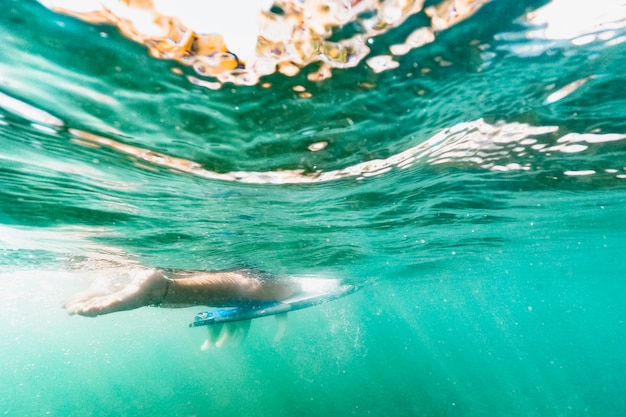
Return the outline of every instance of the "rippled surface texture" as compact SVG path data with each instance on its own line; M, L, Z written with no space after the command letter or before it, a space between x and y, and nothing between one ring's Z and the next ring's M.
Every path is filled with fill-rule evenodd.
M95 24L49 10L37 2L5 0L0 20L0 356L2 363L0 410L4 415L253 416L373 415L378 416L620 416L626 408L626 314L623 252L626 244L626 4L622 1L567 2L525 1L457 2L457 8L480 2L473 14L436 34L430 41L401 48L418 28L435 24L421 10L368 37L366 54L354 66L327 68L314 59L291 74L278 68L247 87L200 74L191 62L151 56L146 46L123 36L115 26ZM106 275L98 266L114 263L207 270L247 266L278 274L315 273L369 283L355 295L290 315L285 338L273 343L274 321L270 318L256 320L245 343L238 347L200 351L204 331L186 328L196 310L147 308L90 319L67 316L60 307L64 298ZM335 42L370 30L351 25L325 39Z

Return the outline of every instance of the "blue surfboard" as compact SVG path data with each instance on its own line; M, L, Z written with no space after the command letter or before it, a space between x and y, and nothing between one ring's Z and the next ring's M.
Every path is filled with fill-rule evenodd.
M355 292L359 287L345 283L339 284L337 280L331 280L316 278L305 278L309 284L313 283L313 288L291 297L283 300L266 302L254 305L250 304L228 307L218 308L203 312L198 313L189 327L209 326L218 324L252 319L267 316L281 314L314 306L346 296ZM320 284L321 288L315 288L315 284ZM327 285L331 283L335 285Z

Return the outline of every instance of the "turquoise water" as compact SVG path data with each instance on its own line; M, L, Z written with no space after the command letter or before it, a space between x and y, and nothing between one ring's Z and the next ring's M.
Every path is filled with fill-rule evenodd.
M0 412L10 416L294 416L343 415L402 416L621 416L626 408L626 315L623 250L626 244L626 101L624 16L615 16L611 32L585 42L533 37L517 18L547 2L491 2L474 16L399 59L400 67L376 75L365 64L334 72L331 78L315 84L305 77L266 76L271 88L226 86L214 91L188 82L192 70L172 61L152 59L141 46L119 35L114 27L93 25L49 11L33 1L6 1L0 19L0 317L2 370ZM200 351L205 331L186 327L196 310L147 308L90 319L67 316L60 306L65 298L98 279L98 270L78 271L75 265L99 259L164 267L209 270L247 266L278 274L316 273L370 283L352 296L290 315L286 336L275 343L273 318L257 319L242 346ZM401 26L374 41L373 51L406 36L410 30ZM301 99L292 87L303 85L313 96ZM379 169L362 167L366 161L377 161Z

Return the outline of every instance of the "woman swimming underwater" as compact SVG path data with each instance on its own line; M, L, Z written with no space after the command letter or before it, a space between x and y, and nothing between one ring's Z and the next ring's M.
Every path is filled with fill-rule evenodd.
M172 308L193 306L232 307L243 307L248 312L256 307L281 304L287 306L292 310L308 307L346 295L356 290L355 286L344 283L340 280L308 276L290 276L274 278L262 273L244 269L212 272L149 268L137 270L133 279L121 289L113 292L89 291L71 298L64 306L68 313L91 317L121 311L130 310L145 306L155 306ZM276 314L268 310L255 316Z

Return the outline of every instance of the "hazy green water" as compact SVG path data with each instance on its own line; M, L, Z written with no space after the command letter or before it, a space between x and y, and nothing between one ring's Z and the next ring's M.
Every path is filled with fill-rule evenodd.
M543 3L494 2L470 20L441 35L435 43L407 54L397 70L375 75L363 65L315 85L304 78L269 77L273 87L224 88L216 92L193 86L170 69L179 65L149 58L142 47L122 38L111 27L95 27L48 11L35 3L7 1L0 22L0 93L45 111L62 121L62 125L23 114L3 101L0 107L0 163L1 333L0 352L3 363L0 409L7 416L169 415L173 416L398 415L620 416L626 407L626 316L623 251L626 243L626 141L608 136L625 134L624 43L593 42L579 47L566 42L515 38L527 30L513 21L526 9ZM256 321L246 342L240 347L202 352L203 331L186 327L196 310L143 309L92 320L66 316L59 305L66 296L86 287L94 277L65 270L67 256L110 256L112 251L147 265L199 269L215 269L246 265L277 273L321 273L374 282L353 296L290 316L287 336L277 344L272 341L276 325L271 318ZM214 173L295 170L331 172L374 159L386 159L422 143L426 149L411 163L368 178L353 177L312 184L252 184L214 180L168 168L108 146L81 143L73 130L85 131L140 148L195 162ZM569 83L591 76L587 83L562 100L546 104L548 95ZM310 99L299 99L291 88L301 84L314 94ZM563 141L568 133L599 135L577 142ZM428 141L443 130L456 127L442 142ZM314 153L306 147L324 140L329 146ZM385 43L405 35L402 28L385 36ZM535 142L510 139L512 130ZM483 118L476 129L457 126ZM501 171L511 163L528 168ZM565 143L587 148L557 148ZM619 26L613 39L626 35ZM438 66L439 57L453 65Z

